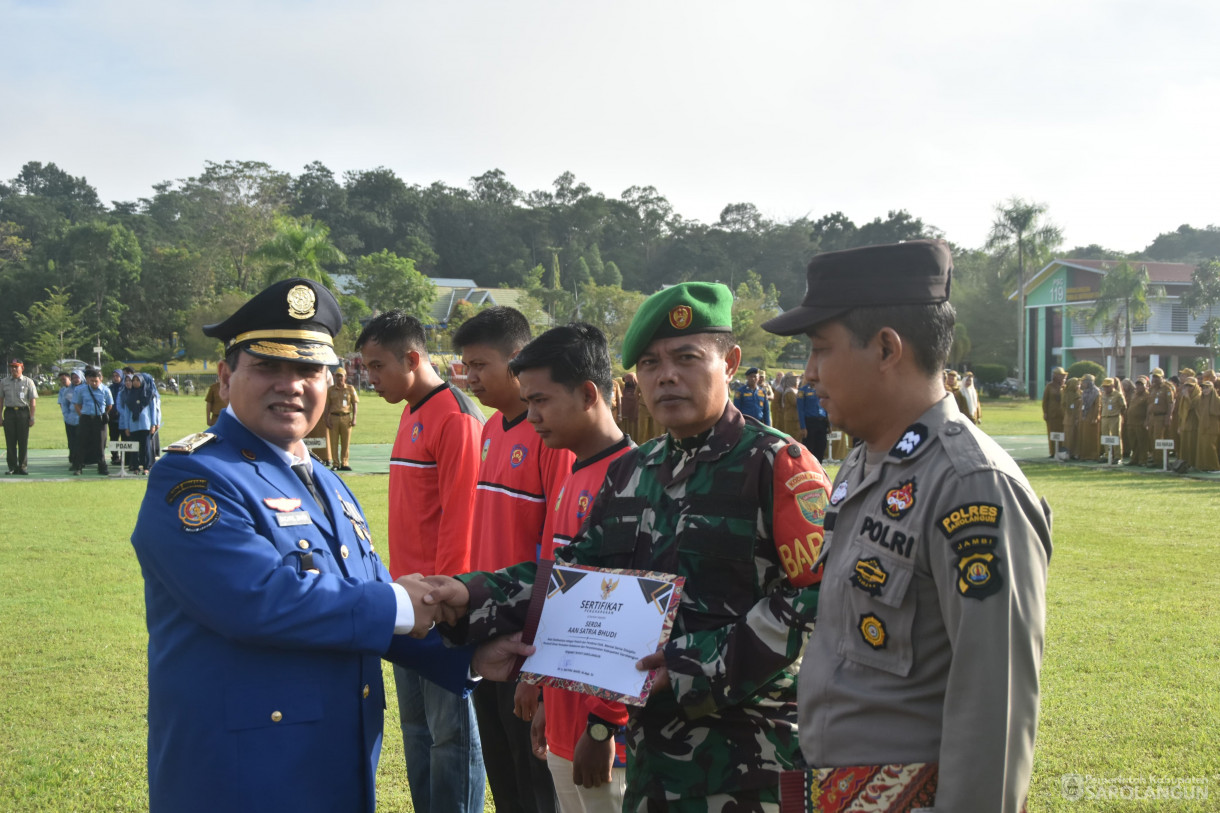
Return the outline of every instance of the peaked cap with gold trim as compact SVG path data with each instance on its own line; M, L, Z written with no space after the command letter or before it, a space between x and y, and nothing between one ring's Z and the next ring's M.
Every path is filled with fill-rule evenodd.
M728 287L720 283L689 282L676 285L654 294L644 301L635 315L623 339L622 360L624 368L628 369L634 366L643 352L654 340L703 333L732 331L732 293Z
M342 327L342 316L337 301L330 291L315 281L303 278L292 278L272 284L256 295L223 322L202 327L204 335L224 341L226 354L237 347L258 357L330 366L340 363L333 346L333 337Z

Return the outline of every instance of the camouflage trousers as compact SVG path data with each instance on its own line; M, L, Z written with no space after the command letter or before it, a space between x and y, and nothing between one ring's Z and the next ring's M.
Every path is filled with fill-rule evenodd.
M629 789L623 808L624 813L779 813L778 785L775 789L744 791L733 794L717 794L709 796L671 800L642 797L633 800Z

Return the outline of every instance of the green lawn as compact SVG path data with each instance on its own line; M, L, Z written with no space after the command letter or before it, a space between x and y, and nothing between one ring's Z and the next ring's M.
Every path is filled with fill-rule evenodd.
M1220 570L1211 567L1220 508L1214 483L1110 470L1035 464L1026 469L1035 488L1055 510L1055 551L1051 563L1041 722L1030 811L1216 810L1220 791L1220 610L1208 603L1220 592ZM144 809L145 657L142 580L128 539L146 481L85 478L69 482L34 482L0 478L0 558L5 586L0 603L0 811L124 811ZM1060 791L1063 774L1204 781L1209 801L1131 802L1069 802ZM393 691L389 692L387 738L379 779L381 810L410 811ZM984 427L999 434L1019 434L1020 426L1042 431L1037 402L984 403ZM364 506L376 540L386 538L386 476L364 475L348 479ZM400 409L371 396L364 400L361 442L390 442ZM170 396L166 403L167 436L180 436L197 428L193 415L203 415L202 399ZM49 447L62 437L57 415L36 425L36 436Z

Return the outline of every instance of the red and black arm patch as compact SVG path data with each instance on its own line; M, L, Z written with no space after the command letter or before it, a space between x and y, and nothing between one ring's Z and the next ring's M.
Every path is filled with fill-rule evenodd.
M798 444L790 443L775 456L774 466L773 533L777 551L789 582L796 587L806 587L821 582L821 568L816 566L824 543L826 510L830 503L829 481L820 465L808 450Z

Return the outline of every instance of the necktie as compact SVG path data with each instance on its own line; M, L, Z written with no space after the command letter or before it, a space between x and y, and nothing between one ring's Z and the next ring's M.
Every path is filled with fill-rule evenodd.
M291 466L292 469L308 490L324 513L328 516L328 512L306 464L302 463Z

